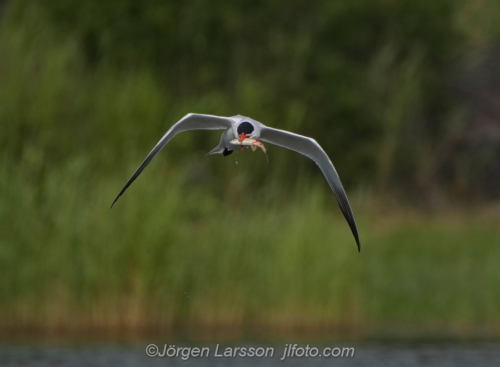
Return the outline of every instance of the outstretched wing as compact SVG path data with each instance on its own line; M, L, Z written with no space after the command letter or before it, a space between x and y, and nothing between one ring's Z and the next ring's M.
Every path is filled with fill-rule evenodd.
M226 129L232 126L233 122L230 118L211 115L197 114L189 113L170 128L164 136L160 140L137 169L127 182L113 202L111 206L112 207L118 199L146 167L161 149L176 135L181 132L191 130L211 130Z
M265 142L280 146L297 152L306 156L313 160L320 168L337 199L340 208L351 229L356 241L359 252L361 247L355 219L346 194L339 177L335 169L328 156L321 147L314 139L285 131L262 126L260 133L260 139Z

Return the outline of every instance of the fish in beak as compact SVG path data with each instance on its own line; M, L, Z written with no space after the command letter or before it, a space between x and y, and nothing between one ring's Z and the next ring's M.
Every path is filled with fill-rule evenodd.
M247 135L245 133L241 133L239 136L238 140L241 144L247 137Z
M258 148L260 148L266 155L266 149L263 143L259 140L247 137L247 135L243 133L240 135L238 139L234 139L230 141L230 143L236 145L240 145L242 151L245 147L249 147L254 151Z

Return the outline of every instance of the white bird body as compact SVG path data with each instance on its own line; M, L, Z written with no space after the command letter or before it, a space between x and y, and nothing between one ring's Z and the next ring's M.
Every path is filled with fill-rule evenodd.
M321 147L314 139L282 130L271 128L251 118L239 115L228 117L190 113L171 127L152 150L128 181L113 202L112 206L164 146L176 135L181 132L191 130L225 130L222 134L219 144L207 154L219 154L228 155L238 148L243 149L244 146L250 146L254 151L256 146L266 151L262 142L265 142L293 150L310 158L319 166L337 199L340 208L349 225L354 236L359 250L360 250L360 242L355 219L344 189L336 171L328 156Z

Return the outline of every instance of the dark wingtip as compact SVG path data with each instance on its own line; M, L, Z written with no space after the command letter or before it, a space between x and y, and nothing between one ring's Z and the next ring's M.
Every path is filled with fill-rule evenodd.
M356 227L355 222L353 222L349 221L349 225L351 228L352 233L355 239L357 245L358 251L359 253L361 250L361 245L358 232ZM353 225L350 224L353 223Z
M141 167L140 167L129 180L122 189L117 196L111 205L110 209L112 208L117 201L127 189L135 179L142 170Z
M351 216L346 216L348 223L355 240L357 245L358 251L359 253L361 250L361 245L357 228L354 218L351 213Z
M355 239L357 245L358 251L359 253L361 250L361 243L360 243L358 231L355 219L347 199L347 197L343 197L339 195L338 197L337 195L337 200L340 208L348 224Z
M112 204L111 203L110 209L112 209L114 205L117 201L121 195L121 192L115 199Z

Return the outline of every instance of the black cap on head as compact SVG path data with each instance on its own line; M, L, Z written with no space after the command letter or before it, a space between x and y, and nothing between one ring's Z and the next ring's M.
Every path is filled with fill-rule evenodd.
M254 126L250 122L244 121L238 125L237 130L238 135L240 135L243 133L247 135L251 134L254 130Z

